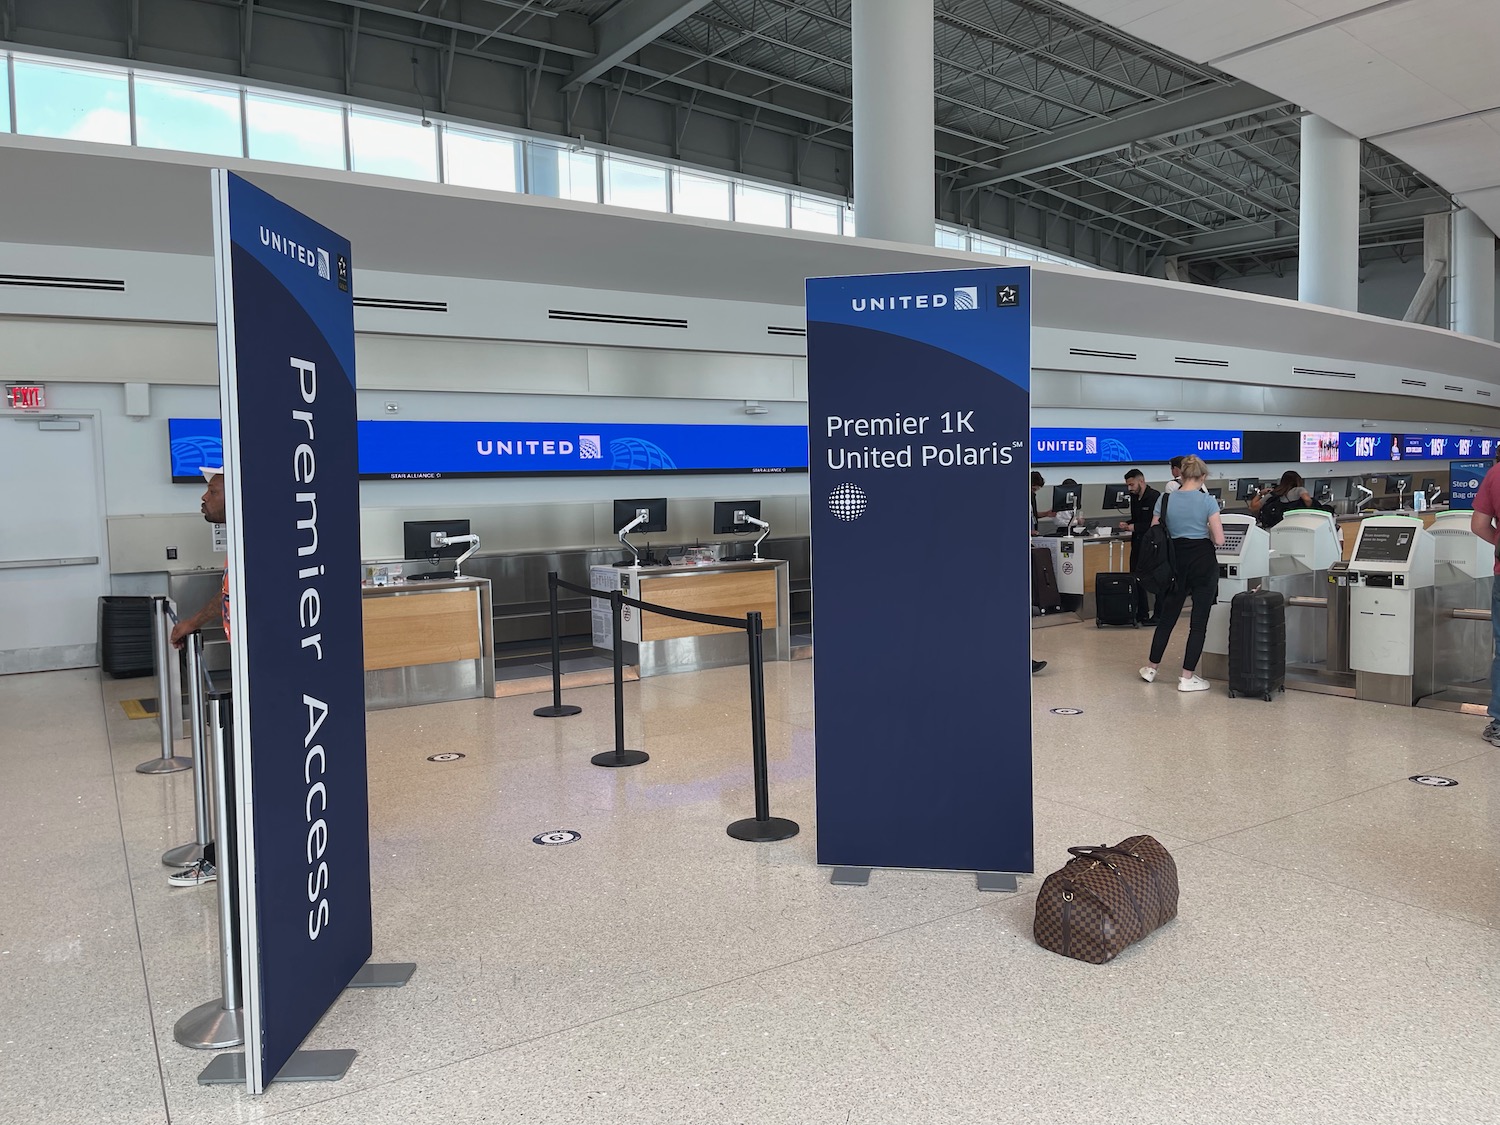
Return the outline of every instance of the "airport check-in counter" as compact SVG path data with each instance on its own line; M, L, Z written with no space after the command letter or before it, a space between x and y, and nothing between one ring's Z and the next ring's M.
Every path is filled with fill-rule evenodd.
M1481 713L1486 712L1490 694L1489 674L1494 646L1490 612L1494 578L1494 548L1472 533L1470 510L1440 512L1428 529L1434 544L1434 604L1432 693L1419 700L1421 706Z
M1216 551L1220 572L1218 599L1210 614L1203 656L1198 670L1205 678L1228 679L1229 604L1236 594L1261 587L1271 572L1270 536L1251 516L1225 513L1221 517L1226 543Z
M756 561L724 562L710 565L625 567L597 565L590 568L590 588L601 591L620 589L624 595L649 603L711 615L742 619L750 610L762 613L764 656L767 661L791 659L788 564L783 560L764 559ZM635 665L641 678L660 674L742 664L748 659L746 632L637 610L627 604L622 611L623 661ZM613 616L608 600L593 599L592 642L599 649L613 649Z
M1362 522L1346 575L1350 590L1350 662L1355 675L1355 694L1358 699L1409 706L1432 692L1435 559L1435 541L1417 518L1406 516L1371 516Z
M1353 682L1348 663L1348 585L1330 579L1330 572L1342 562L1343 546L1334 514L1319 510L1291 510L1270 532L1271 572L1263 587L1282 594L1287 603L1286 620L1288 685L1352 694Z

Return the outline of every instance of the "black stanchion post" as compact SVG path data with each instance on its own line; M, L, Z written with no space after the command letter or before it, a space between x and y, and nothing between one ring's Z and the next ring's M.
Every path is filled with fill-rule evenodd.
M747 634L749 658L751 726L754 782L755 818L735 821L726 830L729 835L737 839L754 842L771 842L791 838L801 830L795 821L770 816L763 660L763 619L759 611L747 613Z
M625 749L623 679L623 603L621 590L615 589L609 592L612 616L612 638L615 724L615 749L594 755L591 759L593 765L612 768L637 765L649 761L649 755L642 751Z
M580 714L583 708L575 705L563 705L561 697L561 662L560 625L558 605L558 574L554 571L548 574L553 700L551 705L535 709L533 715L540 717L560 717Z

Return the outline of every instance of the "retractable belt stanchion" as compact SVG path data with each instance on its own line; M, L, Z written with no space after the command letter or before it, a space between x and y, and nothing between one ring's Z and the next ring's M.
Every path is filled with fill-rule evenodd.
M168 621L168 598L155 596L152 600L153 635L157 688L158 710L162 748L161 755L137 766L136 772L146 774L162 774L178 772L192 768L192 759L174 756L174 737L173 733L180 702L172 698L170 663L173 658L173 651L170 643Z
M162 864L177 867L194 863L203 857L205 846L210 842L210 792L204 742L203 644L201 634L195 632L188 637L185 648L190 724L190 738L194 775L196 841L169 849L162 856Z
M558 603L558 574L553 570L548 576L553 696L552 704L535 709L532 714L539 717L561 717L579 714L583 709L575 705L563 705L561 698L561 662L560 625Z
M732 838L753 842L769 842L783 840L796 835L800 829L796 821L770 816L764 682L763 622L761 613L753 611L747 615L747 637L748 641L755 809L755 818L735 821L725 830Z
M642 751L625 749L623 678L623 595L619 589L609 591L613 625L612 643L615 723L615 751L602 752L591 757L592 764L612 768L639 765L649 760L649 755Z
M244 1044L244 1027L241 1007L237 892L238 872L233 814L233 777L229 741L231 700L216 696L209 698L207 707L212 755L215 857L218 899L221 996L196 1007L174 1024L174 1037L179 1044L196 1049L220 1049Z

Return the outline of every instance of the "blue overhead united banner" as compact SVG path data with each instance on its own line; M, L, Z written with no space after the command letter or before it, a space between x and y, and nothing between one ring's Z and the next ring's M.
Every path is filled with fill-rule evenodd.
M817 279L807 282L809 445L813 583L818 592L818 654L814 672L819 864L1027 873L1033 869L1031 759L1029 516L1028 473L1031 275L1024 267Z
M372 946L358 505L359 496L350 243L230 172L214 173L220 384L228 524L235 767L239 819L241 936L245 960L246 1078L253 1093L270 1083L370 955Z

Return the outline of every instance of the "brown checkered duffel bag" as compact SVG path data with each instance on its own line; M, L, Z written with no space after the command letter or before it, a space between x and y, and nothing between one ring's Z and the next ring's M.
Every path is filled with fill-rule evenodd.
M1062 955L1097 964L1109 962L1127 946L1177 916L1178 880L1175 862L1166 849L1150 835L1129 837L1116 846L1076 847L1067 849L1074 858L1044 880L1037 899L1033 936L1040 946Z

